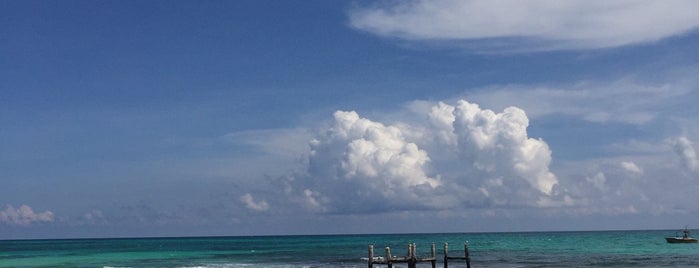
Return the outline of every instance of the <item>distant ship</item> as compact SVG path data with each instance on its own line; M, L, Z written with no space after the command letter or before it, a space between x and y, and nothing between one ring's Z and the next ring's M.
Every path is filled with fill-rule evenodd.
M675 237L667 237L665 238L668 244L669 243L697 243L698 240L689 236L690 232L687 228L686 226L683 232L683 236L681 237L676 235Z

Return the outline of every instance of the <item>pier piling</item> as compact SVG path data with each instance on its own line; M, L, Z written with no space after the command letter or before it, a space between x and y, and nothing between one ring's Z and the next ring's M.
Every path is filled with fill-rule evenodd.
M416 243L409 243L407 247L407 256L392 256L390 247L385 247L385 257L375 256L374 253L374 245L369 245L369 250L368 267L372 268L376 265L385 265L390 268L393 268L393 264L398 263L403 263L407 264L409 268L415 268L420 263L430 262L432 268L436 268L437 256L435 243L431 244L430 257L417 257ZM447 259L459 258L463 259L465 257L447 257L447 245L445 242L445 268L447 267ZM471 267L467 260L467 264L469 268ZM466 256L468 256L468 252L466 252Z

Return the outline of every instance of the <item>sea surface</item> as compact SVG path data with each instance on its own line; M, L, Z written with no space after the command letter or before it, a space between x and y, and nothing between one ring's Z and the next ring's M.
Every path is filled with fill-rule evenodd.
M406 256L408 243L415 243L418 257L430 255L431 244L436 243L437 267L443 267L443 243L449 243L449 256L463 255L464 243L468 242L472 267L699 267L699 244L667 244L663 237L675 235L675 231L645 231L559 232L503 233L400 234L233 237L147 238L107 239L17 240L0 240L0 267L367 267L368 245L375 244L375 255L383 257L385 246L391 247L392 255ZM449 267L466 267L464 262L450 261ZM428 262L417 267L430 267Z

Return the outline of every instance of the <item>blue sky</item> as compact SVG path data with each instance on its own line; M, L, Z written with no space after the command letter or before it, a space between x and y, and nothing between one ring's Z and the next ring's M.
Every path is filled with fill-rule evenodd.
M312 1L290 2L268 1L3 1L0 7L0 239L21 238L361 233L396 232L460 232L677 228L699 224L697 198L699 167L695 143L699 141L698 119L699 17L695 1L548 2L544 1L438 1Z

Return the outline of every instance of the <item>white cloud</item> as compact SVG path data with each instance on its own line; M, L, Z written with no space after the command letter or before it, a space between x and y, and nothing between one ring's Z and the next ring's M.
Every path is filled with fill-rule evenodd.
M334 115L334 123L329 129L320 132L310 143L309 166L305 175L293 176L284 181L286 192L311 211L333 213L376 212L392 210L437 209L460 207L504 206L553 206L566 199L554 190L559 181L548 167L551 161L551 151L543 140L529 138L527 134L528 119L523 110L513 107L508 108L499 114L462 100L455 107L441 102L413 117L420 119L389 125L362 118L355 112L337 111Z
M633 162L629 161L625 161L621 163L621 167L625 170L634 174L643 174L643 170L639 167Z
M509 87L488 92L484 90L471 96L497 108L498 112L464 100L442 102L416 101L405 106L405 110L392 112L389 116L376 115L381 121L361 117L358 113L337 111L330 123L316 130L305 154L308 158L297 163L303 165L302 170L274 181L279 192L262 192L241 197L241 202L251 210L266 210L273 206L295 214L300 207L311 213L336 214L353 214L399 212L419 210L442 211L459 211L477 209L515 210L543 208L571 215L615 215L648 213L660 215L691 212L696 209L682 204L698 200L688 200L685 194L667 195L667 183L657 179L671 177L680 185L693 185L693 175L677 168L679 161L673 161L673 154L678 154L687 170L699 169L695 149L688 137L676 138L669 144L656 134L652 138L636 135L631 139L615 137L606 144L595 145L606 155L598 155L558 159L552 168L552 150L543 139L530 137L528 130L531 117L519 105L533 108L535 116L532 122L545 115L571 111L572 116L582 116L596 109L610 114L603 127L622 122L642 131L648 126L654 128L661 120L644 121L631 119L638 110L645 110L661 119L669 115L656 113L656 105L671 106L690 90L681 81L677 84L642 85L629 78L608 84L581 83L562 89L515 88ZM618 101L600 104L606 98L638 103L634 106ZM689 193L697 189L682 186L676 193ZM507 100L512 100L518 107L502 107ZM509 96L503 100L490 102L492 96ZM681 121L662 120L665 124ZM264 151L274 152L272 145ZM634 92L640 92L641 97L634 97Z
M560 86L496 86L478 89L468 94L470 100L449 100L444 102L416 101L405 105L406 110L394 111L387 116L377 115L376 119L362 118L355 112L336 112L330 125L314 133L303 171L279 182L285 198L266 196L267 200L274 203L288 201L317 213L374 213L392 211L494 208L501 209L529 207L566 207L570 213L591 214L656 213L660 214L692 210L674 196L665 196L664 184L656 179L671 176L680 184L692 184L691 174L684 174L672 160L673 152L661 138L677 124L693 123L692 114L668 108L686 105L694 94L691 78L665 77L667 82L644 82L640 77L626 77L612 82L584 82ZM640 131L628 140L612 131L612 137L596 136L591 140L600 154L559 158L552 169L552 150L544 139L528 137L529 120L547 120L544 129L540 123L536 130L542 133L559 119L559 115L605 124L583 124L584 127L606 128L622 122L625 130ZM699 162L690 138L673 138L674 151L688 170L699 170ZM566 131L554 134L556 139L565 139Z
M411 200L420 196L419 191L433 189L441 185L439 178L427 176L427 165L430 160L426 152L413 143L406 140L402 130L394 126L387 126L361 117L355 112L336 111L334 115L335 123L330 129L321 133L309 143L311 148L308 173L313 183L303 190L307 201L311 201L313 207L323 206L323 210L354 210L358 211L371 209L362 205L353 207L354 203L358 204L365 200L378 198L395 205L402 200Z
M699 165L693 145L688 137L673 139L670 147L658 136L635 135L631 138L594 136L594 141L601 155L586 156L558 159L552 168L552 151L543 139L530 137L528 130L530 120L545 119L552 125L557 118L540 118L549 115L563 114L601 123L600 127L612 126L616 123L633 124L628 128L641 131L661 125L692 122L673 120L655 120L686 115L657 112L687 100L692 89L679 80L668 83L646 84L627 78L608 83L580 83L562 88L514 86L495 87L470 94L479 104L463 100L442 102L416 101L405 106L405 110L395 111L387 116L377 115L381 122L361 116L355 112L336 112L331 123L314 133L303 164L302 171L275 182L283 193L264 197L269 204L302 207L311 212L335 214L380 213L396 211L423 210L518 209L525 208L560 207L556 211L578 215L601 214L611 215L644 213L665 214L693 211L679 195L666 195L667 184L656 179L671 177L680 185L693 185L693 175L682 171L672 157L675 152L688 170L698 170ZM606 114L595 119L587 115L595 111ZM678 192L689 193L694 188L682 187ZM564 131L557 134L559 139L565 139ZM498 112L480 106L496 107ZM518 107L504 105L509 101ZM530 108L535 117L528 117ZM673 131L671 127L662 132Z
M349 11L350 23L353 27L383 36L396 37L412 40L445 41L489 41L474 44L486 49L537 50L594 48L613 47L654 41L688 32L699 27L699 2L690 0L668 0L664 1L642 0L600 1L570 0L566 1L544 0L521 1L513 0L415 0L386 2L382 5L365 6Z
M541 140L529 138L527 132L529 121L524 111L515 107L508 107L501 113L496 113L491 110L482 109L476 104L461 99L454 108L454 132L457 136L459 152L472 162L477 169L502 176L503 180L523 180L529 183L533 188L546 195L550 195L557 180L555 175L549 171L548 167L551 161L551 152L547 144Z
M240 202L242 202L248 209L256 211L266 211L270 208L268 203L265 200L255 201L253 197L250 193L246 193L239 198Z
M54 216L53 212L49 211L39 212L34 212L32 208L26 205L22 205L17 208L12 207L14 206L7 204L5 210L0 211L0 223L5 223L15 225L21 225L26 226L34 223L49 222L54 222Z
M675 153L679 156L682 161L683 166L690 171L696 171L699 166L699 160L697 159L697 155L692 142L688 138L684 137L680 137L674 140L674 147Z

